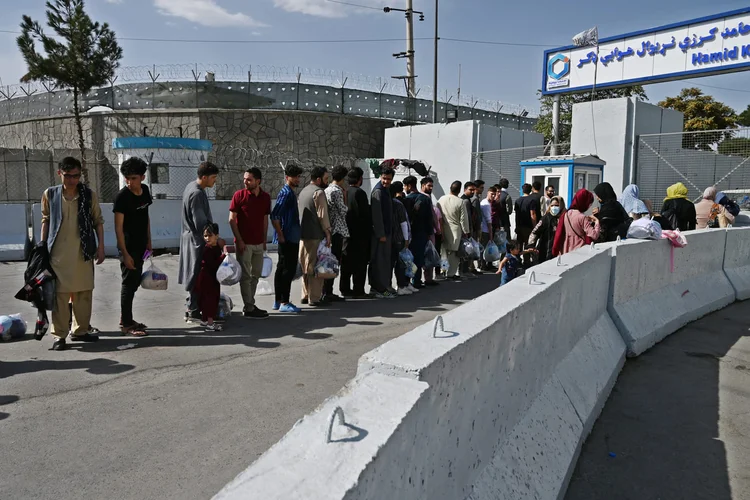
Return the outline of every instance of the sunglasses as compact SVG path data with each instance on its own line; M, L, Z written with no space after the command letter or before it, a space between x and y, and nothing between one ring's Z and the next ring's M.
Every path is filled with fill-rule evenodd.
M62 176L66 179L79 179L81 176L81 174L68 174L66 173Z

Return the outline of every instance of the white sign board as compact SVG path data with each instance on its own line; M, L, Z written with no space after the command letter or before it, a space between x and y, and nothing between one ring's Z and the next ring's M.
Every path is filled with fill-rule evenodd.
M598 46L579 47L569 46L545 51L542 88L545 95L589 90L593 88L609 88L668 81L733 72L750 70L750 6L735 11L623 35L601 39Z

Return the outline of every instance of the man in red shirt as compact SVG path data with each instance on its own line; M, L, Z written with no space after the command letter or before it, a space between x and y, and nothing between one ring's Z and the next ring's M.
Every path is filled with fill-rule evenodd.
M230 206L229 223L234 234L238 260L242 269L242 277L240 283L241 292L244 305L244 316L248 318L260 319L269 317L267 311L258 308L255 304L255 297L258 281L261 275L266 244L271 203L270 195L261 189L262 174L260 169L254 167L247 170L244 174L243 180L245 188L236 192L233 197Z

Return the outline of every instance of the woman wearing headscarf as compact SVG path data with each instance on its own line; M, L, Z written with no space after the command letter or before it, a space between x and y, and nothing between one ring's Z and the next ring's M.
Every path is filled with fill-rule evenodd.
M664 200L664 203L660 214L668 221L673 228L681 231L696 230L696 210L694 204L687 200L688 190L682 183L677 183L667 188L667 196Z
M724 192L719 192L716 196L715 201L721 208L718 214L719 227L725 228L734 223L735 219L735 215L728 210L728 204L732 201L725 194Z
M583 215L591 206L594 200L594 195L586 189L581 189L575 195L569 209L560 216L561 220L558 225L554 240L552 253L554 257L567 253L596 241L600 235L600 221L594 216Z
M695 205L697 229L704 229L708 227L710 222L717 219L722 207L715 202L717 195L717 191L715 187L712 186L705 189L702 200Z
M602 182L594 188L594 192L600 204L600 208L595 215L600 222L601 228L600 235L598 239L599 242L606 242L615 241L619 234L620 226L626 222L630 218L629 214L618 201L613 188L608 182Z
M563 198L559 196L554 196L550 200L546 211L541 220L533 230L530 238L529 243L537 249L539 263L552 259L553 255L553 245L559 222L561 216L565 211L565 203Z
M632 216L639 201L639 189L637 185L631 184L626 187L623 191L621 197L617 200L622 206L627 213Z

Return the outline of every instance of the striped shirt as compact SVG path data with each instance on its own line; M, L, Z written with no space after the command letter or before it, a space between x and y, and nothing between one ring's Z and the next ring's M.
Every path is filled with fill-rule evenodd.
M286 184L281 190L277 196L275 205L271 213L271 221L280 221L285 241L291 243L299 243L301 235L301 231L299 219L299 210L296 196L293 190ZM278 235L275 231L274 236L274 243L278 243Z

